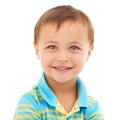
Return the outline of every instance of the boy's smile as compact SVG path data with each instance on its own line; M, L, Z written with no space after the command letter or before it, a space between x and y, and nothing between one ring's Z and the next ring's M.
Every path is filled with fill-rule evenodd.
M41 30L39 40L37 44L38 45L35 45L37 55L41 62L41 64L44 70L46 78L48 82L52 80L53 81L55 81L59 83L65 83L70 81L71 80L75 80L77 76L81 71L83 68L85 61L87 61L87 60L90 55L91 51L88 38L87 37L87 32L86 30L80 22L73 22L67 21L60 27L58 31L56 31L56 27L57 26L48 24L43 26Z
M61 66L57 66L52 68L58 72L63 73L68 72L74 67Z

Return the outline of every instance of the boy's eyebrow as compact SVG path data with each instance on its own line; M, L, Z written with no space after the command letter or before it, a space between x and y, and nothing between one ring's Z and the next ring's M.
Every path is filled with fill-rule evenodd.
M73 41L69 44L74 44L83 45L82 42Z
M48 41L44 43L46 44L53 43L58 43L54 41Z

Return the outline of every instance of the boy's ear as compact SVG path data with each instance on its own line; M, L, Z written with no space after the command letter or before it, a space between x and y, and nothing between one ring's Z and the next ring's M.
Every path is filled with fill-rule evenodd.
M90 57L92 52L94 48L94 45L90 47L88 51L88 52L86 59L86 63L88 61L89 57Z
M35 43L33 43L34 49L35 47L35 52L37 56L38 60L40 58L39 55L39 49L37 44Z

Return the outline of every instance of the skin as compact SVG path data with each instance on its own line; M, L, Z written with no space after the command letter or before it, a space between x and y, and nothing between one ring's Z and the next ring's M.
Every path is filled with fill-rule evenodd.
M48 84L58 98L60 102L63 106L67 112L70 112L76 101L78 96L77 97L76 79L78 75L82 70L86 61L87 61L91 54L93 47L90 46L86 30L83 26L83 25L78 22L74 22L72 23L69 21L65 22L65 24L64 22L58 31L56 31L56 27L57 26L48 24L43 26L40 33L38 43L34 45L35 47L36 53L43 69L45 74L46 80Z

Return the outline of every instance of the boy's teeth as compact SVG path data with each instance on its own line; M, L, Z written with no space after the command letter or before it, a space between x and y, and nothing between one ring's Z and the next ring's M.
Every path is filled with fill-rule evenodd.
M56 67L57 69L61 69L62 70L66 69L66 67Z

